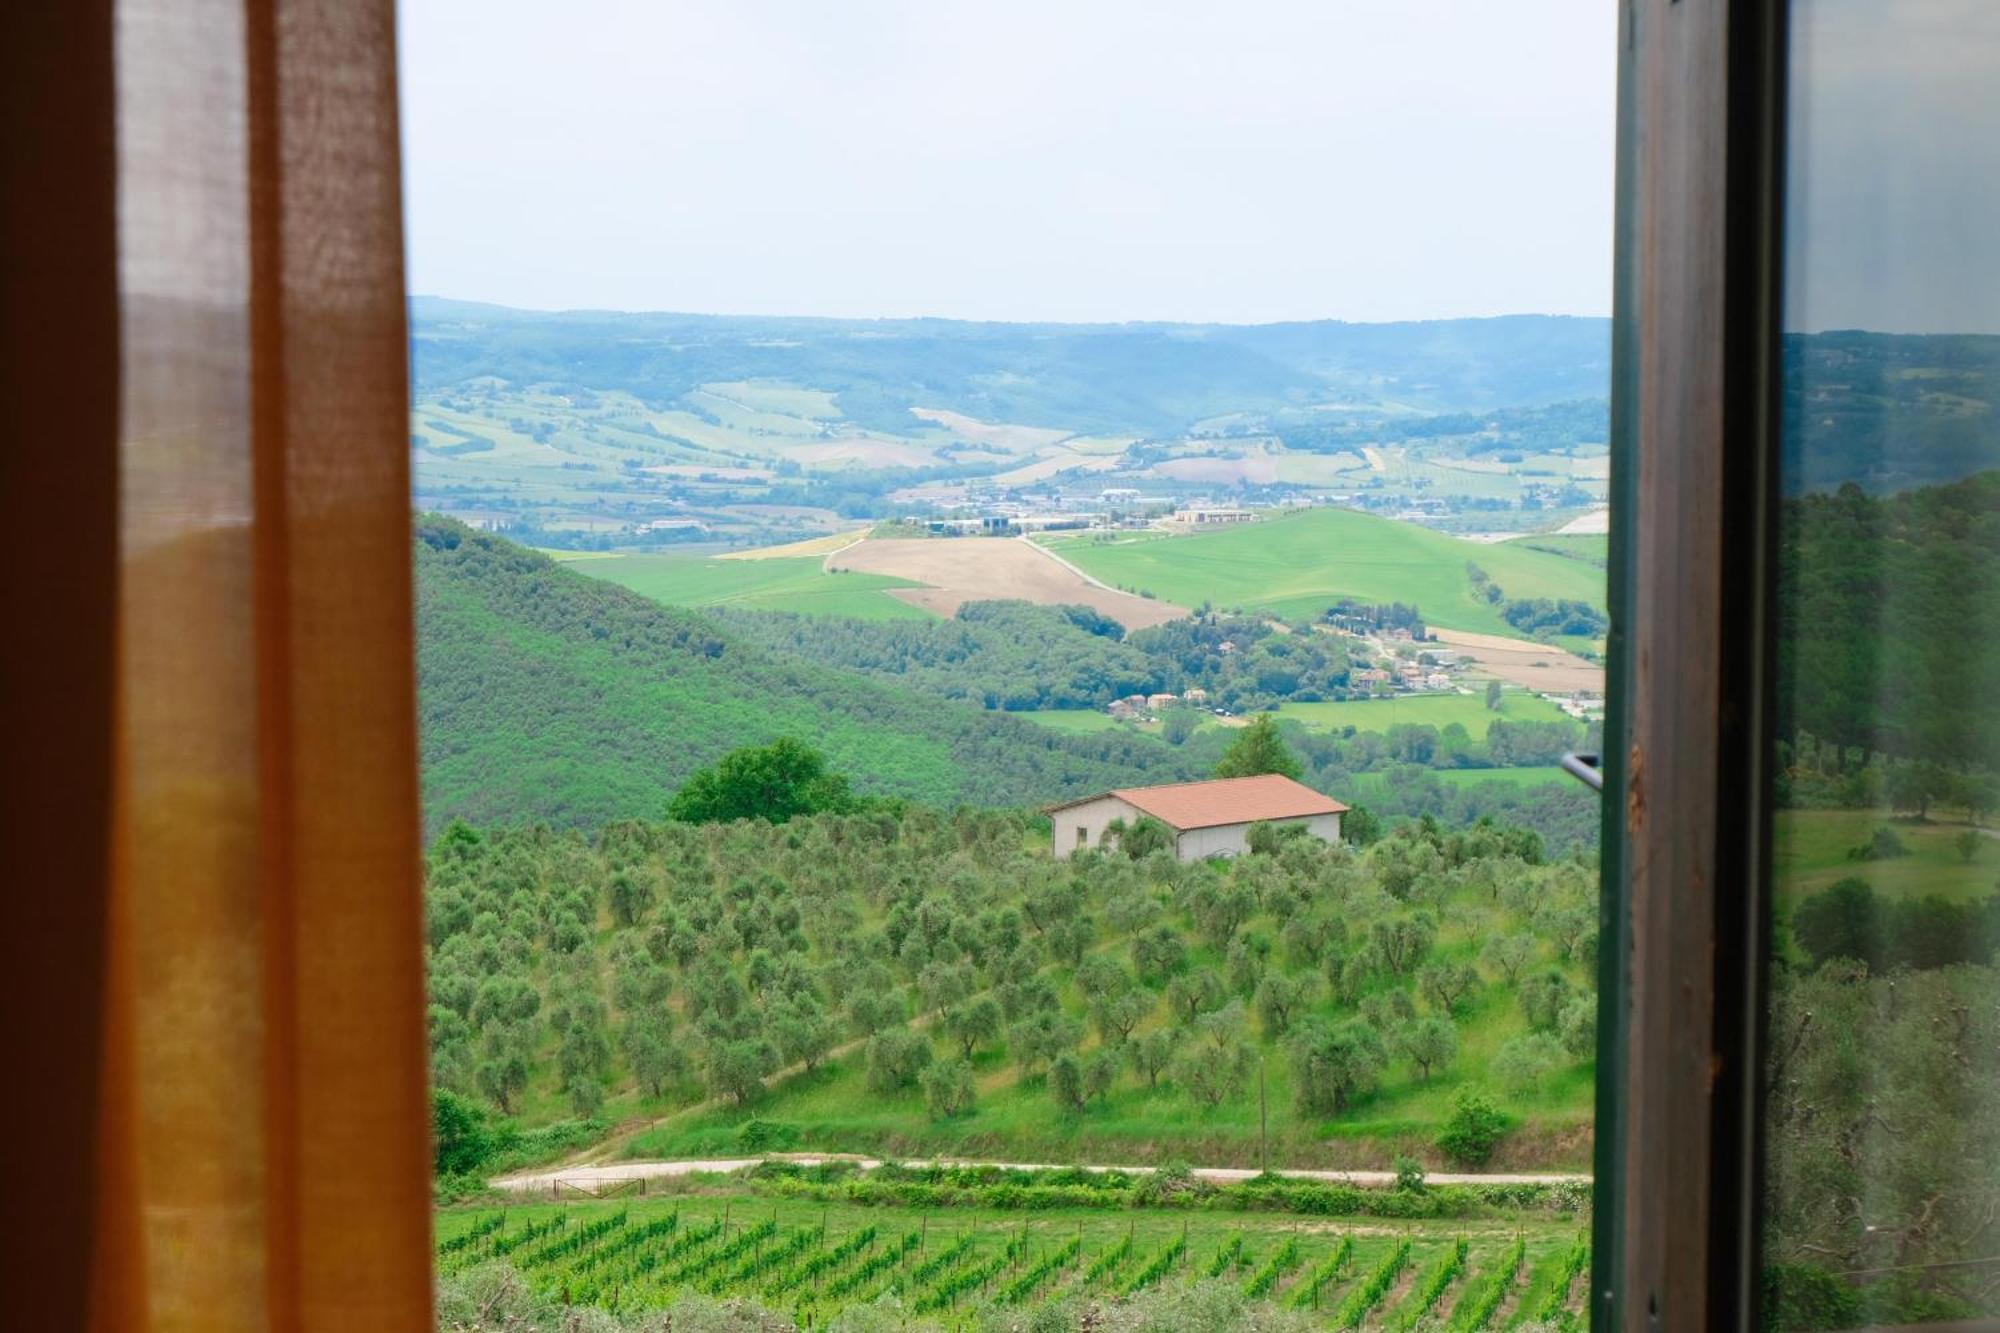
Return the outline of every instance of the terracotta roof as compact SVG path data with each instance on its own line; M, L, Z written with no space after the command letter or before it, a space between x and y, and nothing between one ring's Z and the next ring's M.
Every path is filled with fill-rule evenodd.
M1289 819L1345 812L1350 807L1280 774L1114 790L1083 800L1097 800L1106 795L1116 797L1180 831L1268 820ZM1081 799L1050 809L1054 810L1084 803Z

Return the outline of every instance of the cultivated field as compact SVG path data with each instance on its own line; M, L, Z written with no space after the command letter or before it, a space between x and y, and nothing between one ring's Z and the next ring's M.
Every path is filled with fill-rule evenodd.
M1031 1308L1073 1298L1109 1303L1221 1283L1250 1301L1302 1312L1329 1329L1406 1330L1427 1319L1454 1333L1503 1329L1531 1321L1571 1324L1581 1313L1588 1249L1576 1222L1514 1219L1394 1222L1126 1207L1071 1207L1032 1211L834 1204L808 1199L733 1194L453 1210L440 1214L436 1229L437 1265L446 1278L489 1264L507 1264L537 1291L569 1304L626 1313L669 1308L684 1292L751 1301L802 1328L819 1327L843 1309L894 1299L904 1328L970 1329L982 1311Z
M908 581L890 592L891 597L947 618L967 601L1017 599L1048 605L1079 604L1094 608L1132 630L1163 623L1187 615L1185 607L1098 587L1026 542L995 538L867 540L843 549L826 562L829 570L850 570Z
M1512 598L1542 597L1604 604L1604 574L1583 562L1506 543L1494 545L1469 542L1415 525L1348 510L1321 509L1184 536L1147 533L1104 538L1047 538L1045 543L1106 584L1146 592L1177 604L1256 607L1287 617L1313 617L1343 596L1373 603L1416 603L1430 626L1502 636L1512 632L1495 609L1474 596L1466 565L1477 563Z
M1537 692L1568 694L1580 690L1602 694L1606 686L1603 666L1551 645L1515 638L1450 629L1433 629L1437 640L1475 661L1480 671Z

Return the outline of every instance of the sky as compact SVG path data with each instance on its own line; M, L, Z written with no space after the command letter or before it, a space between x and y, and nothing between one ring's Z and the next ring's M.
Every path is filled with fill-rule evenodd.
M1607 315L1610 305L1617 6L1601 0L856 0L402 0L400 47L410 291L520 306L718 313L1074 321L1398 320L1523 313Z
M1927 0L1923 5L1881 5L1878 0L1810 0L1792 9L1787 210L1786 325L1793 330L1863 329L1891 333L2000 333L2000 243L1993 224L2000 212L2000 8L1993 0Z

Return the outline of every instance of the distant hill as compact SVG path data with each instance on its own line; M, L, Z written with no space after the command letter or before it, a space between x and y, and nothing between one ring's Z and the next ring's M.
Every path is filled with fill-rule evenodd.
M935 700L860 675L759 649L699 614L662 606L623 588L586 578L534 552L446 519L425 515L416 524L420 704L427 825L434 831L450 818L594 827L621 818L658 816L669 794L694 770L734 747L791 735L822 748L861 792L919 798L930 804L1028 805L1133 782L1173 781L1197 776L1178 753L1142 737L1061 735L1002 714L939 706Z
M1160 323L1090 325L990 323L935 319L857 320L577 311L551 314L417 296L412 303L413 364L419 393L431 393L479 376L626 393L659 408L714 382L780 381L828 391L845 419L873 430L902 434L916 426L911 407L950 410L981 420L1075 431L1172 435L1211 417L1244 412L1267 414L1332 402L1433 411L1473 411L1602 396L1609 373L1609 320L1536 315L1376 324L1329 321L1248 326Z
M1792 495L1833 489L1850 482L1878 495L1959 480L1991 467L1995 435L2000 435L2000 335L1893 335L1852 330L1806 335L1788 335L1784 340L1781 464L1785 489Z
M1253 501L1324 491L1380 513L1398 513L1420 502L1461 527L1514 531L1549 527L1604 500L1609 328L1605 320L1532 316L1372 325L1331 321L1261 326L1172 324L1068 325L531 311L417 297L410 320L415 388L410 434L419 507L502 528L533 546L654 551L684 545L771 546L849 529L858 520L931 515L954 506L1093 507L1105 490L1139 493L1153 504L1222 494Z

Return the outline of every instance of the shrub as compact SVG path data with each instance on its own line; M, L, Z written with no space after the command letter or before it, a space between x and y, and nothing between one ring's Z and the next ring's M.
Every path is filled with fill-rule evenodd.
M1553 1037L1540 1031L1509 1038L1497 1051L1492 1062L1493 1073L1517 1096L1535 1092L1546 1077L1564 1064L1566 1056L1561 1044Z

